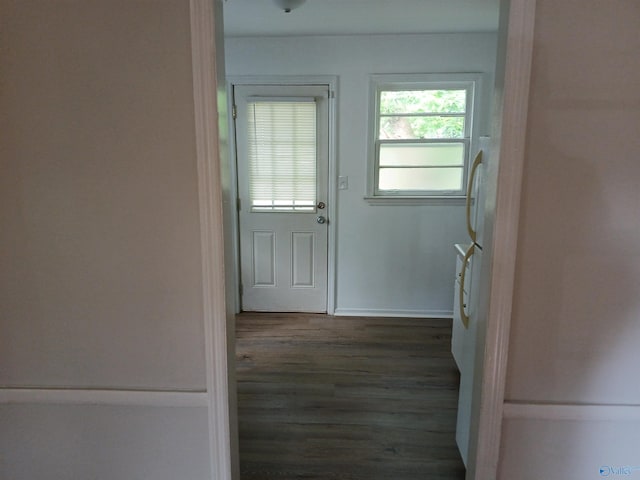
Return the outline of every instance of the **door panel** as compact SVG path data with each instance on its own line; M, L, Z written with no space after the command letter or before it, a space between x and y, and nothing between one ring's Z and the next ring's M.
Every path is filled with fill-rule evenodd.
M234 87L234 98L237 112L236 125L236 145L238 172L240 247L242 288L242 309L246 311L312 312L325 312L327 303L327 224L318 223L318 202L327 203L328 151L328 86L262 86L254 85Z
M313 287L314 271L314 232L293 232L292 239L292 287Z
M253 234L253 286L275 286L275 274L276 270L275 261L275 232L254 231Z

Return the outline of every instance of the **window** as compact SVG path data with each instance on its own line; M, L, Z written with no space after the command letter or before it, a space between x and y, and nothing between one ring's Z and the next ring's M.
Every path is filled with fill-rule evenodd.
M380 75L372 77L371 85L370 146L370 159L368 199L374 199L440 198L464 196L469 158L473 135L474 114L477 110L475 94L480 78L475 74L444 74L440 75Z
M249 192L252 211L314 211L316 202L316 105L313 98L309 99L291 99L277 100L261 99L248 103L248 140Z

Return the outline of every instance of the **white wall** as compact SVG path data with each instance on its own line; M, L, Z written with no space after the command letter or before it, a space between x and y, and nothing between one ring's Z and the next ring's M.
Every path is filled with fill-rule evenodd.
M637 426L640 398L637 368L640 363L640 254L636 246L640 243L640 161L640 121L639 4L634 0L556 2L552 0L538 0L527 141L506 396L507 405L521 410L517 417L506 419L500 478L600 478L596 464L611 462L639 465ZM533 406L551 404L565 408L559 422L547 417L552 410ZM598 422L582 415L586 403L596 409ZM537 463L537 473L514 473L519 469L524 472ZM628 405L625 415L618 415L617 405Z
M368 75L378 73L485 72L483 98L481 114L484 121L488 117L495 58L496 38L495 34L441 34L431 35L347 36L280 38L226 38L226 67L228 75L335 75L339 77L338 106L337 172L349 178L349 190L338 191L337 206L337 243L336 314L350 314L451 315L455 255L452 244L466 241L463 206L372 206L365 202L368 91ZM486 135L488 126L483 120L478 133Z
M174 407L126 406L127 398L138 390L206 391L199 209L195 146L189 7L188 0L67 0L1 0L0 55L0 332L0 411L1 479L127 478L205 478L209 469L206 398L194 408L178 401ZM118 392L120 406L51 405L59 395L85 395L88 390L98 403ZM19 404L23 388L32 388L42 405Z

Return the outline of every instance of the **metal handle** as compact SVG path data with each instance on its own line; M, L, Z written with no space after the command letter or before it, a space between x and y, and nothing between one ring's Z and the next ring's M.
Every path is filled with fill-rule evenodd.
M475 179L475 176L477 169L482 162L482 150L478 152L478 153L472 165L469 181L467 187L466 209L467 225L468 232L472 242L476 242L476 232L473 228L471 224L471 196Z
M463 259L462 266L461 275L461 279L459 283L459 296L460 316L464 327L468 329L470 317L465 312L466 305L464 302L464 288L466 273L466 268L470 258L474 254L474 250L475 244L472 244L467 251Z
M326 206L324 202L320 202L317 204L317 208L321 210L325 208Z
M326 218L323 216L318 216L316 220L318 224L325 224L326 222Z

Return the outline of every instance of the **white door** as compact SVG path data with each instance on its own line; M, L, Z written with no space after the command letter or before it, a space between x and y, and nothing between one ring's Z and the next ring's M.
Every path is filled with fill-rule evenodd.
M236 139L238 174L241 281L242 311L302 312L325 312L327 308L327 254L328 242L327 221L328 133L328 85L264 86L251 85L234 87Z

